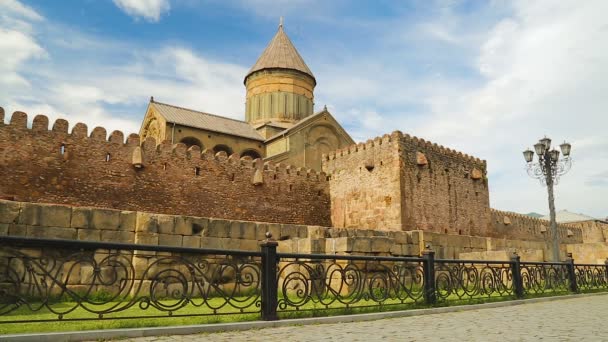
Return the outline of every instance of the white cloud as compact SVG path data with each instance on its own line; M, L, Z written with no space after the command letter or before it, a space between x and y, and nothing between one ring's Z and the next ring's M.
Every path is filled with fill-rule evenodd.
M19 16L29 20L39 21L44 20L42 16L30 7L23 4L16 0L0 0L0 9L1 9L11 14Z
M141 17L150 22L158 22L162 14L168 12L170 9L170 4L168 0L113 0L114 4L127 14L135 18Z
M0 27L0 56L2 56L2 63L0 63L0 74L2 74L2 78L0 78L0 83L6 86L25 85L29 84L27 80L20 75L21 68L24 62L33 58L38 58L46 56L45 50L41 48L32 36L18 31L10 30Z

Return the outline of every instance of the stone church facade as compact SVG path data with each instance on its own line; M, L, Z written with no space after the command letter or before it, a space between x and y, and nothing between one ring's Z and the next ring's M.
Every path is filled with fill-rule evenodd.
M187 146L198 146L201 150L208 149L215 153L223 151L228 155L236 154L240 157L262 158L269 161L285 163L295 166L321 170L321 156L337 149L345 147L354 143L352 139L326 108L318 112L314 113L314 89L316 85L316 79L285 32L281 23L276 34L245 77L244 82L246 90L245 121L236 120L203 112L158 102L151 98L140 131L141 138L152 137L160 144L163 140L173 143L183 143Z

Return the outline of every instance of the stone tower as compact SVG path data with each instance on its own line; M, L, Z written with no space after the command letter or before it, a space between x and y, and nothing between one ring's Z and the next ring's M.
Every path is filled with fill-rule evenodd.
M246 89L246 121L255 126L262 125L269 123L287 128L313 113L314 99L313 91L316 85L316 81L314 76L284 31L282 19L277 32L264 51L245 77L244 82Z

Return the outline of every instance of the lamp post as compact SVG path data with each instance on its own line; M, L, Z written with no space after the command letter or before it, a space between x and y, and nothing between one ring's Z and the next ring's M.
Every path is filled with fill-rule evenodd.
M550 216L550 231L552 236L553 252L553 262L559 262L559 241L555 211L553 187L559 182L559 177L569 171L572 163L570 158L571 144L565 142L560 145L561 153L563 156L560 160L560 151L554 148L551 151L551 139L545 137L534 145L534 151L529 149L523 152L527 164L526 169L529 175L533 178L539 179L542 185L547 185ZM538 162L533 162L535 151L538 157Z

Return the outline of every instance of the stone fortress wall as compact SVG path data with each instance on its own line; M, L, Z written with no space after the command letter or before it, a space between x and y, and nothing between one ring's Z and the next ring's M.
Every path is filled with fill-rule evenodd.
M548 222L517 214L490 209L485 162L423 140L396 132L324 156L324 173L218 153L202 152L195 146L187 150L183 144L171 146L165 142L157 146L152 138L141 143L138 135L130 135L125 142L122 132L115 131L107 138L105 129L97 127L89 134L85 124L76 124L69 134L66 120L57 120L50 131L46 116L36 116L28 129L26 113L14 112L9 124L4 124L4 112L0 110L0 196L28 203L17 202L19 217L0 222L0 234L69 239L130 242L148 244L235 249L257 249L257 242L267 229L280 239L280 250L303 253L349 253L379 255L416 255L430 242L440 257L455 258L472 253L518 250L545 250L550 232ZM558 225L563 246L606 241L605 225L588 226ZM42 203L68 204L69 218L57 223L47 209L25 209L32 207L47 208ZM106 229L97 219L111 215L112 229ZM146 225L156 226L149 231L137 228ZM134 228L122 229L123 221ZM86 223L77 223L82 214ZM144 166L139 169L133 165L140 162ZM117 209L91 209L87 206ZM149 225L146 217L155 217Z
M544 242L515 240L427 232L419 230L411 231L385 231L381 230L341 228L219 219L110 209L0 200L0 235L39 238L113 242L182 247L257 251L259 241L265 239L265 233L270 231L279 244L277 251L287 253L319 253L343 255L408 256L418 256L429 243L440 258L458 258L464 253L478 253L490 251L515 250L521 251L542 249ZM564 242L577 243L576 239L570 238Z
M139 136L131 133L126 139L121 131L113 131L108 139L105 128L95 127L89 135L86 124L78 123L68 133L68 121L58 119L49 131L47 117L39 115L34 118L31 128L27 128L27 114L15 111L10 120L10 124L4 124L4 110L0 110L0 196L31 202L57 203L187 215L257 221L322 225L330 226L329 184L324 173L245 158L241 159L237 155L227 156L223 151L215 155L209 150L200 151L196 145L187 150L185 145L164 142L157 146L153 138L148 138L141 144ZM133 166L141 161L141 169Z

